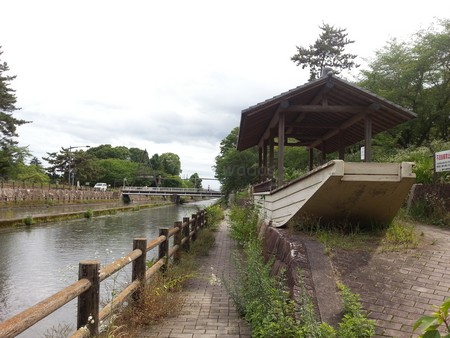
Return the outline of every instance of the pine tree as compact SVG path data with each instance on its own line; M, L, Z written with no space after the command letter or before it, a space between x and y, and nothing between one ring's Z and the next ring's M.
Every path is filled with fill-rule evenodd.
M20 108L15 107L16 101L15 90L10 88L10 82L16 78L16 76L11 76L4 74L10 70L6 62L1 62L0 58L0 147L4 150L10 146L18 143L13 138L19 136L16 132L16 127L29 122L24 120L20 120L13 117L12 113ZM3 54L0 45L0 56Z
M297 54L291 57L291 60L304 69L309 66L310 72L310 81L320 77L323 69L328 67L332 68L335 74L339 74L341 70L355 68L359 66L353 60L358 56L353 54L344 53L345 47L349 44L354 43L354 41L347 38L346 29L336 28L328 24L324 24L319 27L322 31L315 43L307 48L297 46Z

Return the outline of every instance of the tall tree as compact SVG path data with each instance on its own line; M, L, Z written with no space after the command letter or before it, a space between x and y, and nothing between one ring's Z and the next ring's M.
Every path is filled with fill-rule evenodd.
M16 131L16 127L29 122L24 120L18 119L13 116L13 112L20 109L16 107L16 101L15 90L10 87L10 82L16 78L16 76L7 75L9 68L6 62L2 62L0 58L0 150L0 162L2 163L2 171L1 175L3 176L13 162L12 154L15 152L11 149L8 149L18 143L13 139L18 136ZM3 53L0 45L0 57Z
M164 172L170 175L176 176L180 175L181 171L181 164L180 159L178 155L173 153L164 153L159 156L159 161L160 159L161 166Z
M49 175L53 177L62 177L65 182L69 182L69 174L75 182L80 181L82 185L87 182L91 183L97 181L101 173L101 169L98 164L98 159L92 155L83 150L71 151L67 148L62 147L59 152L47 153L48 157L43 157L44 160L48 162L50 166L46 169Z
M334 73L339 74L341 70L350 69L360 66L353 60L358 56L356 55L344 52L347 45L354 43L354 41L347 38L346 29L336 28L328 24L323 24L319 27L322 31L315 43L307 48L297 46L297 53L290 59L303 69L309 67L310 73L310 81L320 77L323 69L327 67L332 67Z
M97 158L100 159L112 159L110 158L125 160L130 160L130 153L129 149L123 146L112 147L110 144L105 144L98 146L89 148L86 152L93 155Z
M193 185L194 188L201 189L202 187L202 180L199 176L198 173L195 173L190 176L189 180Z
M432 27L426 30L420 31L409 42L401 42L394 39L388 42L387 46L376 52L375 58L369 65L369 69L361 72L361 79L359 85L368 89L384 97L417 113L417 118L386 133L394 138L396 144L403 147L426 144L435 139L447 140L450 135L450 20L440 20L437 27Z
M216 163L214 167L215 171L215 176L221 184L221 189L224 194L227 195L245 188L250 184L255 183L258 177L258 157L257 150L253 148L238 152L236 148L239 129L237 126L220 142L220 153L215 160Z

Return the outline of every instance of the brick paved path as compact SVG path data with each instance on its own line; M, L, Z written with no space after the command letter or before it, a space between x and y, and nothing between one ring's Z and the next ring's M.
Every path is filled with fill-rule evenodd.
M445 298L450 297L450 230L421 225L416 227L419 234L423 234L420 238L419 248L405 252L390 253L368 252L353 252L338 250L332 259L334 267L345 284L349 286L353 292L360 293L364 308L368 311L369 317L376 320L377 327L376 332L378 337L415 337L419 334L412 334L412 326L417 319L424 314L431 314L434 305L440 305Z
M247 323L239 317L222 281L222 276L226 279L234 273L232 254L234 247L234 241L229 238L228 233L227 222L223 221L220 225L219 230L216 234L215 246L201 262L201 269L196 278L190 281L185 290L185 300L180 314L176 317L166 319L163 323L148 327L138 337L203 338L250 338L251 334Z

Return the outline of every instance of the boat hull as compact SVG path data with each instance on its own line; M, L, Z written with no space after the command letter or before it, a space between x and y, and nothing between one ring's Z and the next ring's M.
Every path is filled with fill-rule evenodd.
M262 219L267 223L275 227L283 226L297 214L304 214L317 217L323 220L344 220L360 224L373 223L390 223L404 202L415 180L415 175L413 171L413 163L409 162L395 163L356 163L333 160L302 177L272 191L266 192L254 193L254 201L259 206Z

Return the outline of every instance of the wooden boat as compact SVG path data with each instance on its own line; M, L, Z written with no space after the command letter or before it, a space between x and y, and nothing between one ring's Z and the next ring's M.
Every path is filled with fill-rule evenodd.
M333 160L317 168L305 175L272 191L254 193L254 201L259 206L262 219L267 223L275 227L283 226L291 219L300 213L317 217L323 220L343 220L363 224L375 222L388 223L393 219L405 200L415 179L412 162L395 163L353 162L345 162L341 160Z

